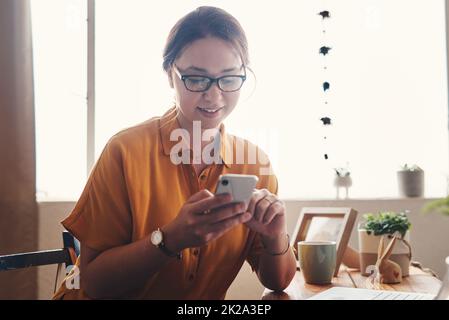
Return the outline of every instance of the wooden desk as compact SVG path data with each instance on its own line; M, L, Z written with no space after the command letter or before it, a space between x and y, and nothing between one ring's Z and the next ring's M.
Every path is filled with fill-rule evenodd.
M281 292L274 292L266 288L261 299L265 300L303 300L334 286L344 287L361 288L376 289L367 277L362 276L358 270L348 268L342 265L338 277L333 278L332 284L328 285L314 285L306 284L300 271L297 271L294 278L288 288ZM400 284L392 285L383 285L377 289L397 291L404 291L424 293L437 294L442 282L435 277L415 267L410 266L410 276L404 278Z

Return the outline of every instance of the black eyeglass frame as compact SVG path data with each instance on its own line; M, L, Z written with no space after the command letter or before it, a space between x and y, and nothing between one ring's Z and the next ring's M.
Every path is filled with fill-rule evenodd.
M186 89L187 90L191 92L204 92L208 91L214 82L216 82L219 89L223 92L235 92L240 90L246 80L246 69L243 65L242 67L244 70L245 74L243 75L227 75L216 78L213 78L208 76L188 74L186 75L182 75L179 70L177 66L173 64L174 70L177 75L183 82ZM242 81L240 87L234 90L228 91L224 90L220 87L220 83L219 81L224 78L230 78L230 77L234 78L237 77L242 79ZM190 78L190 77L201 78L205 78L209 80L209 82L206 88L202 90L192 90L188 88L186 82L184 82Z

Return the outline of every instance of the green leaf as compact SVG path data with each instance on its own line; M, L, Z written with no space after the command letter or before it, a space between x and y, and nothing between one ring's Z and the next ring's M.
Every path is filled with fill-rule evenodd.
M362 216L365 218L365 228L369 235L372 231L376 235L400 233L403 238L406 232L410 229L411 225L405 213L403 212L398 213L394 212L386 211L384 212L380 212L376 215L369 213Z

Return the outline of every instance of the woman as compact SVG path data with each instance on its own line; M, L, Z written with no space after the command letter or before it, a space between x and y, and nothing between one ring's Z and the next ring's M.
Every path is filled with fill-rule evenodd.
M77 289L70 278L62 286L54 298L99 298L188 299L224 299L227 290L236 276L245 260L249 262L264 286L274 290L282 290L288 286L296 270L295 259L286 230L285 206L276 196L278 186L275 175L259 173L272 170L269 164L264 167L261 160L252 164L238 161L238 152L248 153L254 145L226 133L222 122L233 110L239 100L240 90L245 81L248 62L248 47L244 32L237 20L226 12L215 7L200 7L179 20L170 32L164 51L163 69L167 72L169 84L175 91L175 105L163 115L121 132L110 139L93 170L84 190L72 213L62 223L81 243L81 255L78 263L81 288ZM258 175L259 181L247 208L243 203L232 204L230 195L213 195L219 176L227 173ZM205 152L210 143L214 141L212 152ZM257 148L259 155L266 156ZM78 273L71 271L72 278Z

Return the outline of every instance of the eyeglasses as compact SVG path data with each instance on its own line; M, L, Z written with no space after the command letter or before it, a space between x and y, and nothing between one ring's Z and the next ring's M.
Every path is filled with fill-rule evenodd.
M181 75L176 65L174 65L174 70L177 75L183 82L187 90L193 92L206 92L211 86L216 81L218 88L224 92L233 92L237 91L241 88L243 84L246 79L246 70L245 71L245 75L229 75L216 78L209 77L205 76L193 75Z

